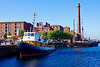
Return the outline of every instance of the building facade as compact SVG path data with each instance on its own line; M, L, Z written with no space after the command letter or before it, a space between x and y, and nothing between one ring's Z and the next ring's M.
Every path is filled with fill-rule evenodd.
M44 32L42 31L49 32L51 30L55 30L53 29L49 26L51 25L46 22L44 26L43 23L44 22L40 22L36 24L35 30L39 33Z
M23 30L27 31L28 30L29 31L31 27L31 32L33 28L33 25L29 23L27 23L23 21L24 22L0 22L0 38L2 38L2 37L6 32L8 36L9 31L12 35L13 36L17 35L17 30L19 27L19 30Z
M52 28L55 30L59 30L63 31L63 27L60 25L51 25L51 29Z
M66 27L63 28L63 31L65 32L67 32L65 31L70 32L70 28L66 26Z

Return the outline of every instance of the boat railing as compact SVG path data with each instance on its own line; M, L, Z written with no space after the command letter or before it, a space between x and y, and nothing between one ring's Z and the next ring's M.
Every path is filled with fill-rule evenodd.
M47 45L47 47L54 47L54 45Z

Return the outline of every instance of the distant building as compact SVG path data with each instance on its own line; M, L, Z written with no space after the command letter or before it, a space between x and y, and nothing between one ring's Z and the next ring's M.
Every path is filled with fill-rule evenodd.
M0 39L6 32L8 36L9 31L12 35L13 36L17 35L17 29L19 26L19 30L21 30L30 31L30 27L32 32L33 26L33 25L29 23L27 23L23 21L24 22L0 22Z
M65 31L70 32L70 28L66 26L66 27L63 28L64 33Z
M63 31L63 27L60 25L51 25L51 29L52 28L55 30L59 30Z
M51 30L55 30L53 29L49 26L51 25L46 22L44 26L43 23L44 22L40 22L36 24L35 30L39 33L44 32L42 31L49 32Z

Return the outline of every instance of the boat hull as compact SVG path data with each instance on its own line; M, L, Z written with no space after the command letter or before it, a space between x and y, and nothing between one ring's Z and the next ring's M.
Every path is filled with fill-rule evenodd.
M33 45L26 43L19 43L17 46L18 52L20 56L21 57L32 56L36 56L48 54L56 50L55 49L54 47L42 47Z

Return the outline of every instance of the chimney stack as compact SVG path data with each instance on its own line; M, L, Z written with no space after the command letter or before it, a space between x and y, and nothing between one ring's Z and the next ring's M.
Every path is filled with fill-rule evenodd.
M77 10L78 8L77 15L77 33L80 34L81 34L81 28L80 17L80 3L78 3Z

